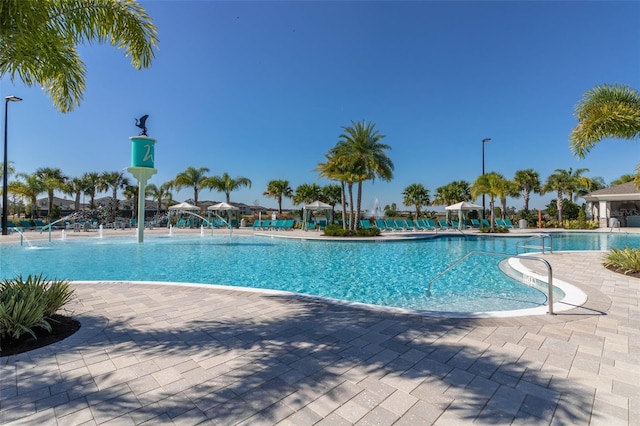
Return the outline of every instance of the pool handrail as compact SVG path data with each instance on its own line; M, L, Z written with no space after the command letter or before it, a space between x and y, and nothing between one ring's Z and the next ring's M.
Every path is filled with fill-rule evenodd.
M431 289L431 284L437 280L446 273L472 255L479 254L497 256L508 258L528 259L543 262L547 268L548 298L548 315L555 315L553 311L553 274L551 264L546 260L538 257L522 254L524 255L518 255L474 250L469 252L453 263L443 271L430 280L427 285L429 292Z
M516 242L516 246L515 250L517 256L519 253L518 248L529 248L541 250L542 254L545 254L545 249L548 249L549 253L553 254L553 238L551 234L547 233L538 233L524 240ZM529 244L529 241L541 239L541 245L533 245ZM545 241L548 237L549 241L549 245L547 246L545 245ZM521 245L522 242L525 245Z

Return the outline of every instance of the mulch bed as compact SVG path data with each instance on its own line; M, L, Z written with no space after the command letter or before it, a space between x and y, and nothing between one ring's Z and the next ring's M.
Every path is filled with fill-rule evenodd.
M70 317L56 314L52 316L49 322L52 328L50 333L44 329L40 328L33 329L38 339L34 339L30 334L26 333L17 339L5 338L0 341L0 357L15 355L46 346L62 340L70 336L80 329L80 322Z
M622 269L614 267L613 267L606 266L604 267L613 272L622 274L628 276L636 278L640 278L640 271L627 273Z

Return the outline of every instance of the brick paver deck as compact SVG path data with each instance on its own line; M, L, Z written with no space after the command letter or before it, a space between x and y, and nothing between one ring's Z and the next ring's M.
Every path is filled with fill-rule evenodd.
M442 319L384 313L315 300L208 287L121 283L74 284L78 298L69 308L82 323L80 331L65 341L21 355L0 358L0 424L110 424L331 425L454 425L467 424L578 425L640 425L640 323L639 300L640 280L609 272L601 266L602 252L548 254L556 276L585 290L590 298L584 307L558 315L496 319Z

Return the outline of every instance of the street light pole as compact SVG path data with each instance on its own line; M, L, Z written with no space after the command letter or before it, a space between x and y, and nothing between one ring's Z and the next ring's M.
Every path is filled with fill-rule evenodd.
M8 103L22 101L22 99L15 96L7 96L5 99L4 133L4 155L3 164L2 207L2 216L1 221L2 235L8 235L8 230L7 222L8 218L8 167L7 144L7 131Z
M492 139L490 138L484 138L482 141L482 176L486 175L485 174L485 143L490 141ZM482 219L485 219L485 209L486 211L485 204L485 195L483 192L482 199L482 208L483 206L482 214Z

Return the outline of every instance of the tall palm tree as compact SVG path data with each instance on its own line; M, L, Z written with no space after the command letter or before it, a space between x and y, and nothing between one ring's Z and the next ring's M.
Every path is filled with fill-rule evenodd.
M0 79L7 74L12 81L17 77L27 86L39 85L51 98L56 108L63 112L69 112L81 102L86 86L85 77L86 73L85 65L79 58L77 46L93 42L108 43L122 49L136 69L142 69L150 66L158 40L156 29L146 11L134 0L115 1L111 0L49 0L36 2L30 1L4 1L0 7Z
M84 191L86 187L86 182L81 178L75 177L68 180L67 181L63 191L67 194L71 195L74 199L74 207L75 211L79 211L81 202L81 196Z
M89 209L95 209L95 197L99 190L102 181L101 174L97 172L90 172L83 174L82 179L85 182L84 193L90 197Z
M594 88L586 92L575 108L575 114L579 122L572 131L570 141L570 147L573 153L579 157L584 158L589 151L600 141L607 138L635 139L640 137L640 95L636 90L624 85L609 85L605 84Z
M322 197L319 199L323 202L328 204L332 206L332 209L335 209L335 206L341 202L342 190L341 186L336 184L330 184L322 187Z
M353 202L350 206L352 212L351 229L355 230L359 221L359 216L361 208L363 182L369 180L375 181L376 178L389 182L393 177L394 164L384 151L392 149L389 145L379 142L386 137L375 129L375 123L371 122L366 123L364 120L359 122L351 122L351 126L343 127L343 131L336 146L337 153L346 161L347 171L357 185L357 196L355 212L353 214Z
M124 176L124 172L108 172L104 171L101 176L101 181L98 187L99 191L106 191L110 189L112 190L111 210L111 221L116 219L119 206L119 201L117 195L118 190L126 188L129 183L129 179Z
M503 179L500 183L499 187L498 194L497 194L500 199L501 205L501 219L504 220L506 216L507 206L507 201L508 197L520 197L520 193L518 185L514 181L507 179L503 177Z
M246 187L251 188L252 183L250 179L243 177L231 178L229 174L225 172L220 176L214 176L207 179L203 182L203 186L225 193L227 203L230 203L230 193L242 187Z
M517 170L514 177L514 181L521 192L524 200L524 210L527 211L529 210L529 204L531 193L540 193L541 187L540 180L538 172L537 172L532 169Z
M321 187L315 183L310 184L303 184L297 187L292 201L296 205L304 203L304 204L308 204L320 199L322 197L323 191Z
M282 212L282 205L283 197L292 198L293 196L293 191L290 186L288 180L279 179L281 180L273 180L269 181L267 185L267 190L262 194L265 196L277 199L278 207L278 213L281 214Z
M53 200L55 191L60 191L65 189L65 184L68 178L63 173L61 169L57 168L38 168L35 173L38 178L47 192L48 196L48 211L47 215L50 220L53 216Z
M46 190L38 176L34 172L34 174L19 173L15 176L25 181L15 181L10 184L8 190L13 193L18 194L28 199L30 203L30 217L36 217L38 213L37 196Z
M338 149L334 146L325 156L326 162L317 164L319 165L313 170L319 172L319 177L325 177L331 180L339 181L341 190L340 201L342 209L342 217L346 219L346 210L347 206L353 206L352 188L354 182L351 173L348 172L346 164L348 158L348 154L341 155ZM347 229L348 220L343 220L343 229ZM350 223L353 222L353 211L351 208ZM347 189L349 196L349 202L346 201L347 193Z
M574 171L571 167L567 170L568 174L569 183L565 190L565 194L570 201L573 201L573 196L575 192L582 188L589 187L591 186L591 179L581 175L590 170L587 168L579 168Z
M199 191L202 187L206 187L207 178L204 174L209 172L209 168L203 167L197 169L193 167L189 167L176 176L173 181L174 188L178 191L186 187L193 187L194 195L193 199L196 206L198 205L198 195Z
M556 191L556 203L558 215L558 224L562 225L562 217L563 195L567 193L575 184L574 178L571 172L563 169L556 169L547 179L542 189L542 193Z
M434 205L444 205L446 206L465 201L470 201L473 199L469 183L463 180L454 181L447 184L436 189L436 193L433 202Z
M429 194L429 190L423 185L418 183L413 183L405 188L403 192L403 204L407 206L415 205L415 218L418 219L420 218L420 211L423 206L428 206L430 202Z
M610 184L612 186L623 184L629 182L634 181L635 177L631 174L625 174L616 179L611 181Z
M471 188L472 195L474 199L483 194L489 195L490 221L490 226L492 231L494 230L495 216L495 199L500 193L502 189L504 177L498 173L494 172L490 172L478 177Z
M158 187L153 184L147 186L149 194L156 202L156 215L160 214L162 206L162 200L171 198L171 188L174 182L168 182L163 184Z

